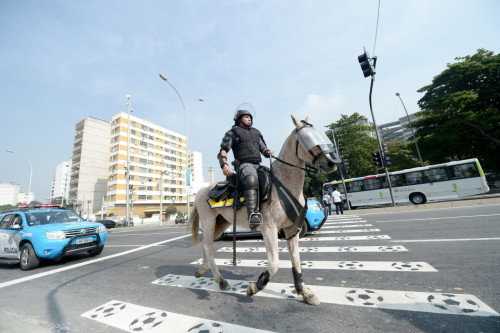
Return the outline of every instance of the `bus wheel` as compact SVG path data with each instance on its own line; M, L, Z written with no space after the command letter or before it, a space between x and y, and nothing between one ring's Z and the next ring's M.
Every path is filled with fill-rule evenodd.
M427 202L425 195L421 193L414 193L410 195L410 200L413 204L417 205L419 204L423 204Z

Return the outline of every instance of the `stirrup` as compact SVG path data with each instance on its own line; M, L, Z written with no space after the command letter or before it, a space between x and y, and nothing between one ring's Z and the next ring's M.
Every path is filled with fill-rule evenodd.
M262 215L258 212L253 212L255 213L251 213L249 217L249 226L251 230L254 230L261 225L261 223Z

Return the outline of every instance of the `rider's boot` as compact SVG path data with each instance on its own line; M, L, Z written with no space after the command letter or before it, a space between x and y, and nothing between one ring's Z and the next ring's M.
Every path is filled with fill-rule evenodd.
M261 214L259 213L258 190L258 178L254 176L247 176L245 180L245 189L244 193L247 209L250 229L254 230L261 225Z

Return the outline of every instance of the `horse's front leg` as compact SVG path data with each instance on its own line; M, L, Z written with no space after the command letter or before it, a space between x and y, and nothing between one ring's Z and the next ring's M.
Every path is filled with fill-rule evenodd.
M252 296L265 288L270 279L275 275L278 270L279 266L278 239L277 230L276 225L262 225L262 231L263 239L265 244L268 257L268 269L260 275L256 282L250 282L247 288L246 295L248 296Z
M287 240L287 244L289 255L292 265L292 270L294 281L295 288L298 295L301 295L306 303L312 305L319 305L320 301L318 297L307 287L303 281L302 277L300 260L299 247L299 236L295 234L295 236Z

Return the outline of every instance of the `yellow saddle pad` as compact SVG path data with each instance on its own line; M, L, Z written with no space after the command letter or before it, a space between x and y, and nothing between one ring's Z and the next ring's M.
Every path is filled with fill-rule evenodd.
M233 203L234 199L232 198L226 199L228 200L223 200L219 201L209 198L207 201L210 207L213 208L218 208L231 206L235 205ZM244 203L244 197L240 197L239 199L240 203Z

